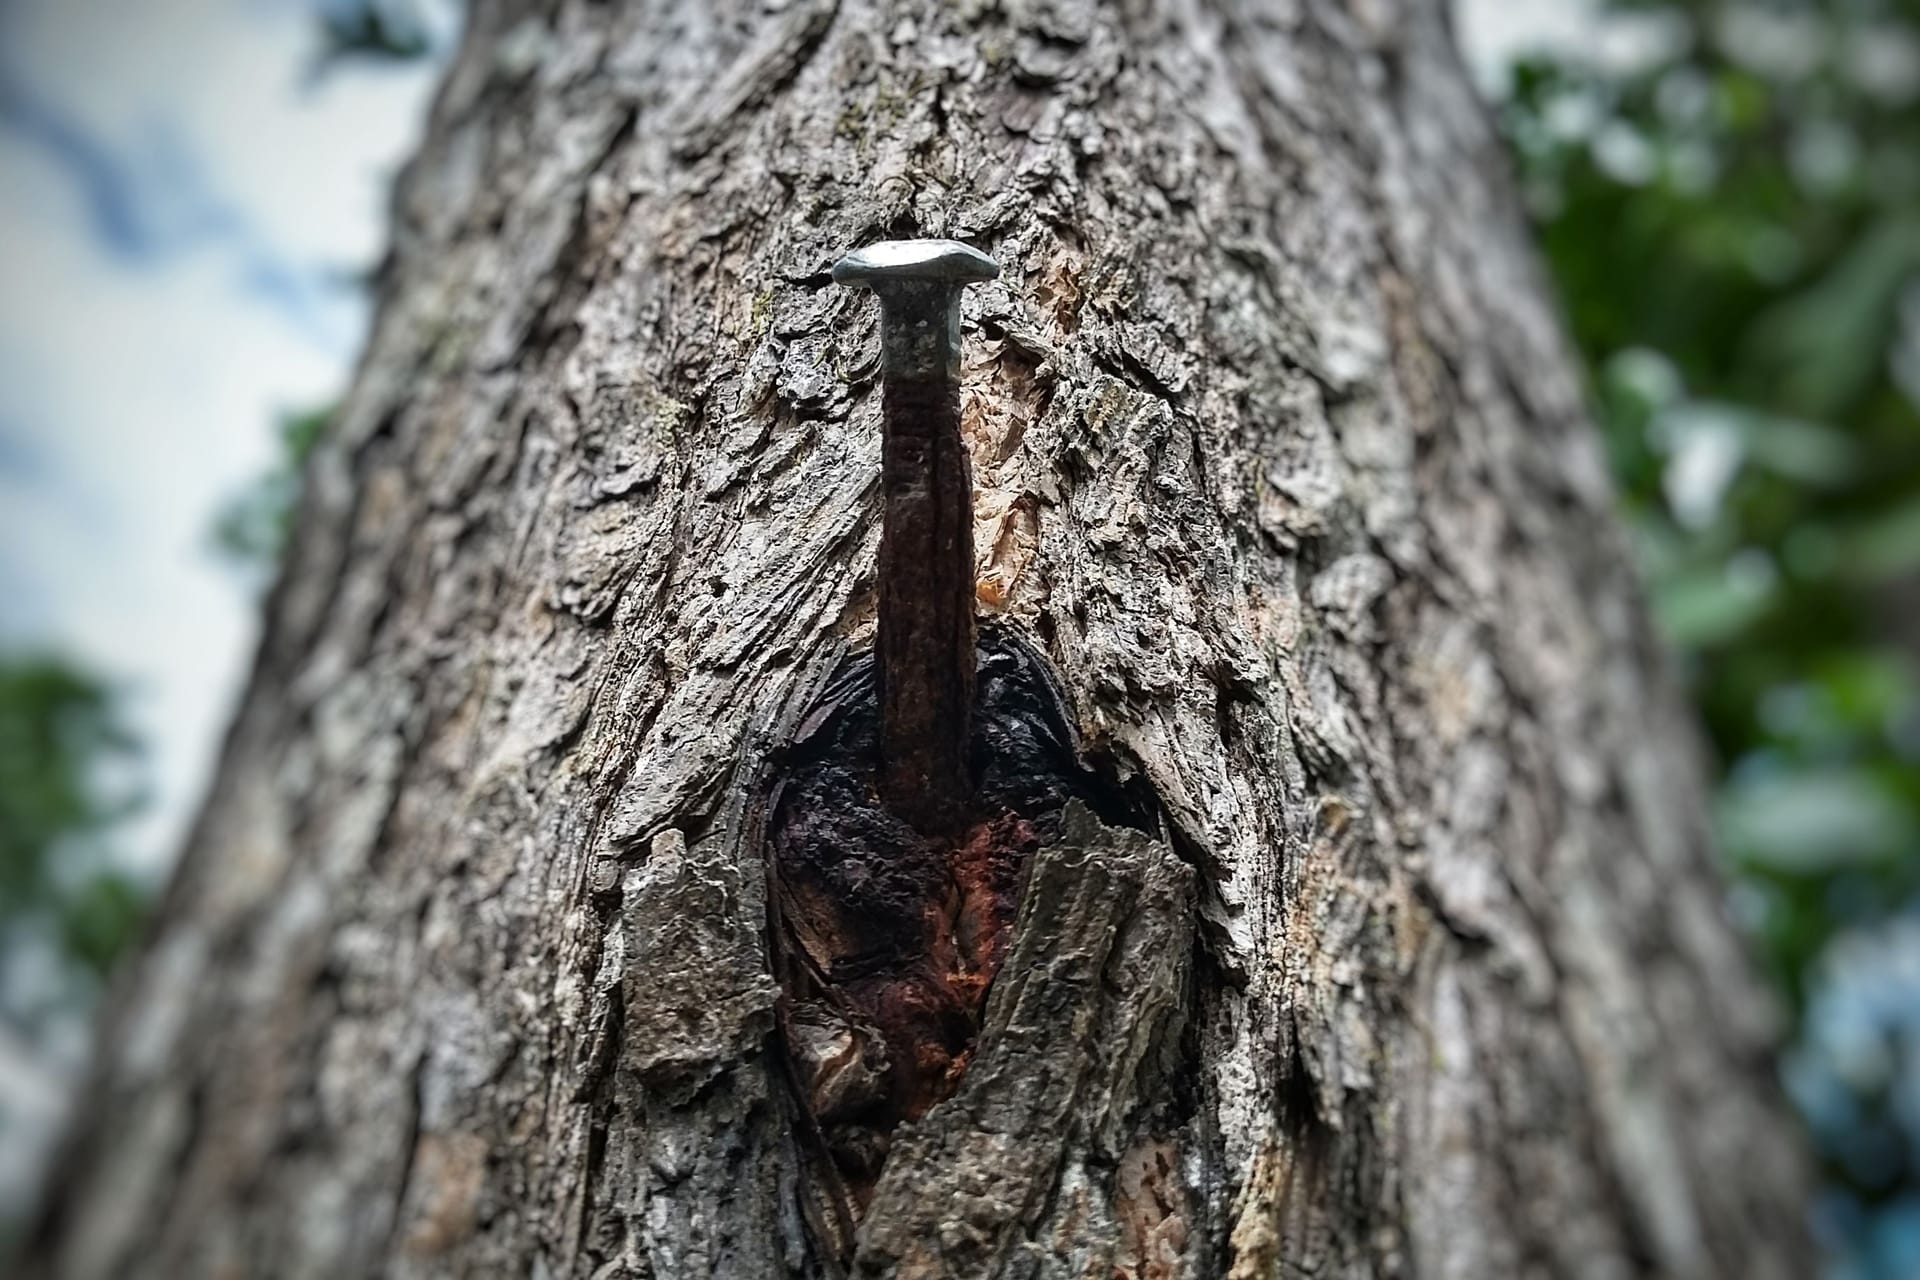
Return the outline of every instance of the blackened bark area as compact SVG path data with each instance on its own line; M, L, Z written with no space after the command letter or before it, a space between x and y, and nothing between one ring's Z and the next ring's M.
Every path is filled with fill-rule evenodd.
M1056 685L1038 656L1006 628L990 628L982 634L971 736L962 770L968 800L947 834L926 835L895 808L884 782L892 765L882 739L875 654L859 654L846 664L800 732L776 791L768 838L776 955L786 956L787 1036L806 1105L857 1204L865 1205L897 1124L920 1118L957 1088L979 1036L987 993L1008 950L1024 879L1036 850L1059 841L1067 805L1076 799L1116 824L1141 827L1151 820L1147 806L1079 759Z

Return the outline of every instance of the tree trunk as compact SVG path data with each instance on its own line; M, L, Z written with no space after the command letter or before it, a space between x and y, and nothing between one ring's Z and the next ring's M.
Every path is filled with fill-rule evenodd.
M659 0L478 3L420 156L401 181L376 333L319 454L249 694L148 952L113 1001L85 1108L26 1259L29 1275L110 1276L1803 1276L1803 1163L1770 1081L1770 1007L1746 971L1713 871L1696 746L1651 642L1574 370L1440 7L1411 0ZM1002 279L967 292L964 424L972 457L983 661L1003 663L1004 734L1052 754L982 757L1040 798L991 829L1009 899L991 898L958 1035L906 1076L916 1026L880 1027L854 986L926 978L911 956L876 979L819 930L892 927L894 902L806 897L868 796L820 781L869 700L880 447L874 303L826 276L844 249L894 235L963 237L999 258ZM971 901L957 869L921 905L955 947Z

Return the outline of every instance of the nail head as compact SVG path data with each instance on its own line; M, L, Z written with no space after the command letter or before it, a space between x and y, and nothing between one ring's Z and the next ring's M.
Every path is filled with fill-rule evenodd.
M890 281L924 281L963 284L993 280L999 275L999 266L991 257L963 243L949 239L910 239L878 242L847 254L832 268L832 279L841 285L870 287Z

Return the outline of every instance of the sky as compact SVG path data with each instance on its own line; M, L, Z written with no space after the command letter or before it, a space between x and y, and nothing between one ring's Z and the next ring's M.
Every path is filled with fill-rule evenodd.
M128 720L145 747L150 802L111 845L128 869L156 883L171 865L208 777L256 640L259 582L212 552L216 512L277 461L274 425L281 415L326 404L340 395L368 322L366 298L353 283L381 254L389 180L420 136L434 75L433 64L341 64L319 75L320 27L312 0L0 0L0 650L53 652L124 689ZM86 1039L84 1009L26 1042L0 1026L0 1218L27 1202ZM52 981L34 946L10 948L8 982Z
M316 77L319 27L311 5L291 0L0 0L0 539L0 646L54 648L124 686L153 771L153 802L122 843L133 866L156 876L170 862L228 716L254 640L257 584L210 552L214 512L275 461L273 424L281 414L326 404L340 394L367 322L365 301L351 279L379 257L388 178L418 139L431 86L431 67L345 64Z

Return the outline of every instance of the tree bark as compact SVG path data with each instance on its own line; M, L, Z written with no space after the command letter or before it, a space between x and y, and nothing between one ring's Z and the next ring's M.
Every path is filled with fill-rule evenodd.
M477 3L421 153L400 182L376 331L337 421L318 453L253 680L151 944L112 1002L84 1112L25 1260L27 1274L230 1276L1804 1276L1804 1165L1770 1079L1771 1014L1721 908L1695 745L1640 609L1597 440L1490 134L1435 5L1408 0L658 0ZM973 1040L937 1104L880 1135L885 1161L857 1188L828 1154L821 1063L853 1023L809 1028L769 888L768 811L791 744L872 642L880 442L874 306L826 277L848 247L899 234L965 238L1000 259L1002 279L967 291L964 423L973 462L980 610L1008 644L1051 665L1078 755L1144 816L1050 809Z

